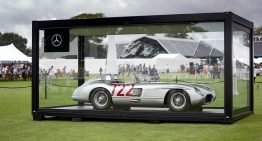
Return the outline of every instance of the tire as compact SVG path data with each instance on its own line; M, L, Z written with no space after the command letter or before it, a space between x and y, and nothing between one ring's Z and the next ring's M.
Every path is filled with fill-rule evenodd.
M94 110L109 110L111 108L112 104L112 98L110 94L106 89L102 88L98 88L94 90L93 90L91 94L91 99L90 99L93 106Z
M181 112L185 111L188 111L190 107L190 101L189 97L187 93L182 91L176 91L175 90L171 91L168 95L167 100L167 105L171 111Z

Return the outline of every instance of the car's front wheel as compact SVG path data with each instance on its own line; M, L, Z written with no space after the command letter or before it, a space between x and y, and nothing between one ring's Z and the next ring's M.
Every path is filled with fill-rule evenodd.
M167 100L167 104L170 110L172 111L176 111L178 112L183 111L187 111L190 107L190 102L189 97L187 93L182 91L172 90L174 91L171 91L168 95Z
M98 88L94 90L93 90L91 94L91 102L93 106L94 109L97 110L109 110L111 108L112 104L112 99L110 94L106 89L102 88Z

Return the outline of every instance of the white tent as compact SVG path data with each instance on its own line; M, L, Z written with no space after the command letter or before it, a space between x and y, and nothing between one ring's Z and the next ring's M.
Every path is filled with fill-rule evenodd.
M165 72L168 68L170 72L176 72L180 70L180 66L183 65L187 65L190 63L188 62L200 63L200 59L195 59L187 58L184 56L180 54L159 54L153 58L156 62L156 65L157 69L161 71L161 72Z
M0 46L0 61L31 61L30 58L17 49L13 44L9 44L11 45L4 46Z
M180 67L180 65L185 64L187 64L187 58L180 54L159 54L153 58L156 62L156 68L161 72L166 72L168 68L170 72L175 72L179 71Z
M262 58L254 58L254 62L257 63L262 63Z

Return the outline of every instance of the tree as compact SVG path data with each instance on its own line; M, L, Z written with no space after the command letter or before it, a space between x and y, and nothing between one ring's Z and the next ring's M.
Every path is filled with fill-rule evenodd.
M30 57L32 56L32 49L30 48L26 48L25 53L24 54Z
M262 35L262 26L259 27L255 28L254 29L254 35Z
M166 37L179 38L188 38L188 33L193 32L203 32L207 31L205 30L204 29L200 27L195 25L196 24L188 24L190 25L186 25L183 27L179 26L176 33L168 33L165 35Z
M8 33L1 33L0 36L0 46L4 46L9 45L13 43L15 47L22 52L27 55L31 54L31 49L27 48L26 43L27 45L27 39L21 36L16 33L6 32Z
M102 13L93 13L95 14L91 13L82 13L80 14L72 17L69 19L89 19L98 18L102 18L106 16Z
M103 45L101 44L103 40L104 37L105 39L105 36L85 36L85 40L84 55L86 57L104 58L106 58L107 54L107 48ZM106 16L102 13L93 13L95 14L89 13L82 13L80 14L72 17L69 19L85 19L102 18Z

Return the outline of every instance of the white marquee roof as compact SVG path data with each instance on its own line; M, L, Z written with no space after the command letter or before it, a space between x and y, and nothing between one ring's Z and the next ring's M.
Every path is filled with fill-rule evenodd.
M180 54L159 54L152 59L177 59L175 58L188 59L186 57Z
M4 46L0 46L0 61L31 61L30 58L17 49L13 44L9 44L11 45Z

